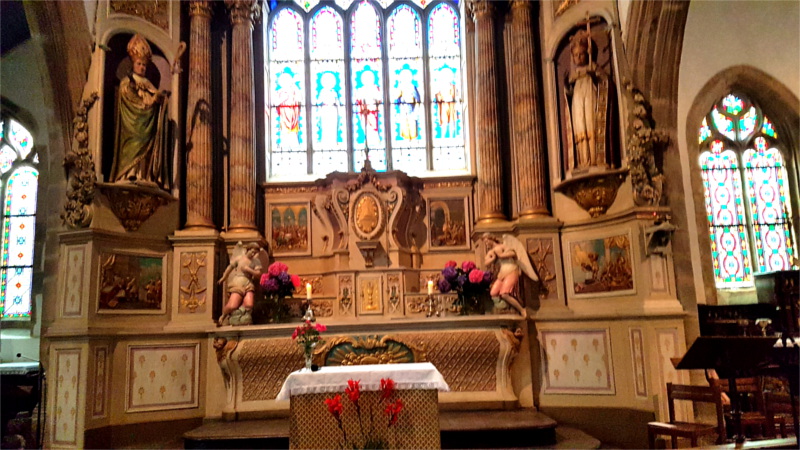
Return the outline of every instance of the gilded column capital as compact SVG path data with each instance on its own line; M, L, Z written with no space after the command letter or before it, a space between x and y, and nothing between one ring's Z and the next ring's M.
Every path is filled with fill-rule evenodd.
M469 9L471 13L475 20L484 17L493 15L495 10L494 6L491 1L485 0L471 0L469 4Z
M514 9L520 8L522 9L531 10L533 6L533 2L529 0L512 0L510 1L511 5L511 8Z
M229 10L231 22L234 25L238 25L243 24L252 25L253 22L258 19L260 10L259 7L259 2L255 0L225 0L225 3Z
M212 17L212 9L210 0L193 0L189 2L189 17L200 16L210 18Z

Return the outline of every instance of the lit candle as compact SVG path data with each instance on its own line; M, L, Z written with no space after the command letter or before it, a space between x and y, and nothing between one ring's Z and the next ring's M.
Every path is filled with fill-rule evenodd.
M307 283L306 286L306 298L309 300L313 299L312 298L312 287L310 283Z
M432 295L433 293L433 288L434 284L432 280L429 280L427 286L427 293L428 295Z

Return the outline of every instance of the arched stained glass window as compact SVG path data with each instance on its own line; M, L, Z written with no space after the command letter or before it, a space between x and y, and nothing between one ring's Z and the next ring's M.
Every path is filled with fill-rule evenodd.
M752 271L761 272L792 269L795 254L788 178L778 136L773 126L756 105L743 96L730 94L718 102L703 120L697 134L702 151L699 159L704 188L705 202L708 218L716 285L721 288L748 287L753 285Z
M457 0L398 2L391 0L351 0L317 1L294 0L272 2L273 8L268 22L267 71L269 178L301 180L324 176L333 171L359 171L364 165L366 148L374 170L401 170L416 176L468 173L469 168L464 139L461 58L461 35Z
M3 204L2 243L2 261L0 265L0 305L3 319L27 319L31 317L32 301L32 274L38 180L38 172L36 165L38 158L35 151L31 134L16 119L4 118L0 123L0 179L2 179Z

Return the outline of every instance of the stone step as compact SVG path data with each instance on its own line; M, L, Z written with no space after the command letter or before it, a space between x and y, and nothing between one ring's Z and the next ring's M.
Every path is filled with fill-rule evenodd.
M597 440L575 429L563 427L556 428L556 422L543 414L529 409L520 410L484 411L443 411L440 415L440 424L442 448L598 448L600 444ZM184 447L188 449L213 448L288 448L289 423L288 418L276 418L272 419L250 420L232 422L210 421L198 428L184 434Z

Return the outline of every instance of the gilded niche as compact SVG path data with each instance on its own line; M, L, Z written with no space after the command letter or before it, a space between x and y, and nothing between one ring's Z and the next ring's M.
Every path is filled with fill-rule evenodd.
M373 193L364 193L360 195L355 203L354 212L354 224L358 235L363 239L371 239L380 233L384 215L380 200Z

